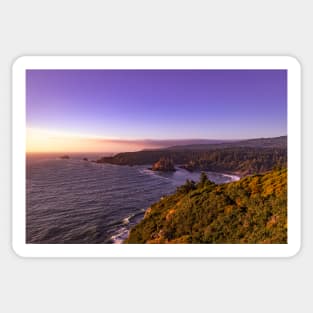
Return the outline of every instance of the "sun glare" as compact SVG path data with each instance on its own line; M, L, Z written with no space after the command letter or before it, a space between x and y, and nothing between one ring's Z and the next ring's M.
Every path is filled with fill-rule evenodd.
M90 138L85 136L57 131L34 128L27 128L27 132L26 149L28 153L45 152L85 152L104 151L110 148L98 142L98 138Z
M70 153L93 152L109 152L111 153L127 151L135 151L146 148L148 146L141 142L134 140L126 140L107 138L99 136L84 135L45 129L35 128L27 128L26 151L28 153Z

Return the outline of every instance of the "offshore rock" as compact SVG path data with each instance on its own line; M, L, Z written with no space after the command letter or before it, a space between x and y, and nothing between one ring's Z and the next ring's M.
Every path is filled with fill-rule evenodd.
M165 171L163 172L175 171L175 168L173 160L170 158L161 157L160 160L153 164L152 169L154 171Z

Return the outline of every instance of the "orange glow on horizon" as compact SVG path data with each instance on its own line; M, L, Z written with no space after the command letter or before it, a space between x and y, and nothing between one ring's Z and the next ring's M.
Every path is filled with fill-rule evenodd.
M26 153L69 153L92 152L112 152L137 151L147 147L141 142L114 139L110 139L94 136L94 137L48 130L35 128L27 128L26 141Z

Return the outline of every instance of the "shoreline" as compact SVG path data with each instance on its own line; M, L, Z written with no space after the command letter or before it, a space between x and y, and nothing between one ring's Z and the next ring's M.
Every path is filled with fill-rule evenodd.
M152 164L119 164L111 162L105 162L97 160L93 163L100 164L106 164L125 167L125 166L132 167L138 166L147 168L144 168L154 173L172 173L176 171L183 170L187 171L189 173L202 173L200 172L219 174L233 179L229 182L238 181L242 178L249 175L244 175L243 173L227 171L228 170L222 171L214 171L210 170L200 169L189 170L184 167L183 168L184 164L179 164L175 165L175 171L165 171L159 170L161 171L152 170Z
M190 171L178 165L178 166L175 167L175 171L179 171L182 170L188 172L186 173L195 174L201 174L202 172L215 174L231 178L230 182L238 181L245 176L238 174L240 173L225 171L221 172L217 171L205 170L198 170ZM150 167L145 168L153 173L173 173L173 171L155 171ZM229 183L228 182L224 182L227 183Z
M142 219L138 219L134 225L128 229L127 230L127 226L129 223L129 219L127 224L124 223L121 228L117 231L117 233L111 236L112 242L113 240L112 244L123 244L125 240L127 240L132 229L140 223L142 222L146 215L146 212L150 209L152 204L147 207L148 208L142 209L143 213ZM178 167L177 166L177 171L182 170L180 171L185 171L191 173L195 173L200 174L201 172L217 174L225 177L229 177L231 180L220 185L234 182L239 181L242 177L233 173L218 172L208 171L195 171L191 172L185 169ZM153 171L150 167L146 167L144 168L152 173L154 173L157 171ZM161 201L163 197L160 197L157 201L157 202ZM170 193L171 194L175 193L175 191ZM139 166L143 167L142 165ZM165 173L167 173L166 170Z

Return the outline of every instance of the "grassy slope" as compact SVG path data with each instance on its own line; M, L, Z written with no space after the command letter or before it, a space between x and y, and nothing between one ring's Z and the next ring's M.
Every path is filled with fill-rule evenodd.
M175 194L165 197L155 204L148 210L144 219L132 229L128 238L124 243L287 243L287 169L272 171L264 174L246 177L237 182L220 185L216 185L208 181L204 183L199 183L190 191L181 188Z

